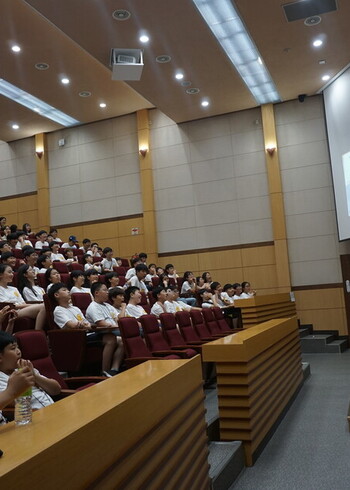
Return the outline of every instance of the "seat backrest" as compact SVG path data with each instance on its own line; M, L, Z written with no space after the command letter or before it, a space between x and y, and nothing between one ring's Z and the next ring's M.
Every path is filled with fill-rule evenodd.
M121 257L122 266L126 268L127 269L131 268L130 267L130 264L128 259L122 258Z
M150 309L151 309L149 304L147 300L147 296L145 292L143 291L141 291L141 300L140 305L149 315L150 313Z
M125 276L119 276L119 286L122 287L125 285L126 281Z
M162 313L159 317L162 327L163 334L167 341L170 346L178 346L185 345L185 341L180 332L178 331L175 316L171 313Z
M157 276L153 276L151 279L152 283L154 288L159 286L160 282L160 278Z
M69 265L69 269L72 271L75 270L79 270L83 272L84 270L84 266L80 263L74 262Z
M13 248L11 251L14 256L18 259L22 259L24 258L23 255L22 249L19 249Z
M194 341L196 342L200 341L200 337L197 334L192 325L190 315L188 311L180 311L175 313L175 315L180 331L186 342L190 342Z
M182 277L180 277L176 279L177 283L177 286L179 290L179 292L181 292L182 284L183 286L184 278Z
M57 370L51 358L49 351L46 337L44 332L35 330L27 330L29 331L16 332L15 336L23 358L30 360L35 368L38 369L41 374L49 378L57 380L63 389L67 389L68 387L63 378Z
M45 273L38 273L37 276L37 282L39 286L46 290L48 283L45 276Z
M54 310L57 305L56 301L51 300L49 296L45 293L43 297L46 314L47 324L46 322L47 328L47 330L54 330L59 329L59 328L54 321L54 313L53 315Z
M60 273L61 280L62 284L63 282L68 288L70 284L70 277L69 273Z
M204 319L200 310L191 309L190 314L193 326L196 332L201 339L207 338L211 338L211 333L208 329L205 323Z
M90 293L73 293L71 294L72 304L80 309L85 316L86 311L92 300Z
M230 328L223 315L221 308L217 307L211 308L218 325L221 332L226 332L230 330Z
M126 317L118 320L118 322L127 358L144 357L152 357L152 355L141 337L138 322L135 318L130 317Z
M126 275L126 271L125 267L119 266L115 267L113 267L114 271L120 276L124 276Z
M222 333L215 318L213 313L212 308L203 308L202 310L202 314L205 321L206 325L209 330L213 335Z
M69 271L67 265L68 264L59 261L55 261L53 262L53 266L60 274L65 273L67 273L68 275Z
M157 317L154 315L144 315L139 318L139 320L142 325L146 343L151 352L163 350L169 350L170 346L163 336L159 326Z

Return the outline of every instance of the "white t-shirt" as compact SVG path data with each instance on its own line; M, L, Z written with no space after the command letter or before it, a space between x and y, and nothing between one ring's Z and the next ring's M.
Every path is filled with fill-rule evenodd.
M45 247L49 247L49 243L45 241L46 242L43 242L39 240L39 241L36 242L34 248L37 249L41 249Z
M79 308L71 305L66 308L62 306L56 306L54 313L54 321L60 328L64 328L67 323L68 322L73 320L77 322L85 320L85 318L83 314Z
M213 304L212 300L207 300L207 301L202 303L201 307L204 308L210 308L214 307L214 302Z
M78 247L75 245L69 245L69 243L65 242L67 243L63 243L61 246L61 248L64 248L75 249Z
M181 294L187 293L190 292L190 293L192 292L191 287L191 286L188 281L184 281L182 285L181 292Z
M96 263L89 264L91 263L86 263L84 266L84 271L87 271L91 269L94 269L100 273L101 271L101 266L99 265L94 264Z
M233 298L234 300L245 299L242 295L234 295Z
M187 303L181 302L181 304L176 301L169 302L171 301L165 301L164 306L167 313L175 313L178 311L183 311L187 309L191 309L190 305L185 304Z
M66 261L65 257L62 254L58 253L56 254L52 253L51 256L52 261Z
M5 287L1 286L0 287L0 302L5 302L17 304L17 303L22 304L26 302L24 300L17 288L10 286Z
M136 305L128 304L126 308L126 316L129 317L139 318L140 316L147 315L147 313L140 305Z
M254 297L254 294L250 293L246 293L242 292L240 297L238 298L243 299L250 299Z
M31 403L32 409L39 409L46 406L53 404L54 402L50 396L42 389L36 386L32 386L32 398ZM7 387L9 376L0 370L0 391L4 391ZM41 374L38 370L34 368L35 374Z
M152 306L151 310L151 314L153 314L159 317L159 315L166 312L165 307L164 308L157 302Z
M130 282L130 286L137 287L142 291L144 291L146 294L148 291L148 290L144 282L145 281L140 281L136 275L132 277L131 276Z
M221 294L221 298L226 301L230 303L232 306L234 303L234 297L232 296L230 297L227 292L222 292Z
M135 268L131 268L127 270L125 277L126 280L128 280L132 277L136 275L136 273Z
M101 265L103 269L106 269L113 270L113 267L117 267L118 266L117 261L113 258L110 260L109 260L105 258L103 260L102 258Z
M15 248L18 249L22 249L23 247L28 245L32 247L32 242L28 240L24 240L23 242L18 241Z
M75 286L73 286L70 291L70 293L89 293L91 296L91 292L89 288L87 288L83 287L79 288Z
M91 324L95 324L99 321L103 320L107 322L110 326L114 326L118 328L117 322L117 318L118 314L116 309L111 305L107 303L100 304L95 301L91 302L86 311L86 318Z
M43 296L45 293L44 289L38 286L35 285L31 288L33 288L33 290L28 287L24 287L23 292L23 296L26 302L27 301L43 301ZM35 293L33 291L34 289Z

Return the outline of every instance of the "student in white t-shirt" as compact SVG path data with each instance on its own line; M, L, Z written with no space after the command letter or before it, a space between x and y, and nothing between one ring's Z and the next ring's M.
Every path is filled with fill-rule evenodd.
M76 236L72 235L68 237L68 242L63 243L61 246L61 248L75 249L77 248L76 243L77 241Z
M119 320L120 318L124 318L126 315L126 306L124 294L124 290L122 288L118 287L113 287L108 290L108 295L110 303L111 302L117 313L117 315L116 319Z
M51 268L46 271L45 276L46 280L48 283L46 290L48 292L50 288L51 288L53 284L56 284L61 282L61 277L59 272L54 268Z
M18 289L25 301L30 302L43 302L43 297L45 293L44 289L36 285L35 284L35 273L32 267L25 264L19 268L17 277L18 283Z
M234 288L232 284L225 284L223 288L223 292L221 292L221 298L225 305L229 306L233 306L234 304L234 297L233 299L234 293Z
M40 255L37 260L37 265L39 269L39 273L46 273L46 271L52 267L52 261L50 256L49 258L46 254L44 255Z
M234 293L233 300L242 299L244 298L241 298L242 290L241 284L239 283L235 283L233 285Z
M34 247L36 249L40 249L47 248L49 247L49 243L47 241L47 232L44 230L42 230L37 233L38 242L37 240Z
M80 270L75 270L70 273L70 282L71 286L70 293L87 293L91 294L91 292L89 288L85 287L83 287L84 281L85 283L85 274Z
M135 268L136 266L137 265L142 263L140 259L137 257L130 259L131 268L128 269L125 276L126 281L127 281L136 274Z
M40 330L44 329L46 322L46 314L44 304L31 304L33 305L26 304L18 289L9 285L13 280L13 272L11 267L5 264L0 264L0 302L13 304L19 318L31 318L35 320L35 329Z
M18 249L22 249L23 247L28 246L32 247L32 244L30 240L26 239L26 236L24 231L18 231L17 234L18 241L15 248Z
M241 286L242 288L242 293L240 297L242 299L249 299L255 296L256 295L256 291L251 289L251 286L249 282L244 281Z
M135 268L135 275L131 277L128 281L128 285L130 286L139 288L139 289L147 294L148 290L144 280L148 272L148 267L144 264L138 264Z
M53 238L54 242L59 242L61 244L63 242L58 236L58 230L55 228L50 228L50 234Z
M141 293L139 288L131 286L126 289L125 294L125 300L127 304L126 309L126 316L129 317L139 318L140 316L147 315L147 312L140 306L141 298Z
M117 263L115 259L113 257L113 249L109 247L105 247L103 250L103 255L104 253L105 258L102 259L101 264L102 270L105 272L109 272L113 271L113 267L117 267Z
M58 261L63 263L67 263L68 262L63 255L64 254L59 253L60 245L60 244L54 241L50 243L49 247L51 251L51 260L54 261Z
M92 254L86 253L83 256L84 266L84 270L85 272L91 269L94 269L101 273L101 262L94 262Z
M159 286L152 290L152 295L156 300L151 309L151 314L153 314L158 317L159 317L160 314L165 313L167 312L165 308L164 304L167 298L167 293L166 289L162 286Z

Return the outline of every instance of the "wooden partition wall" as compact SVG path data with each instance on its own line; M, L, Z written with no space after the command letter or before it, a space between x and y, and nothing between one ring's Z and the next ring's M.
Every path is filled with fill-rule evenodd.
M150 361L40 410L33 414L33 424L16 428L13 422L0 428L1 449L4 453L0 463L1 489L83 489L159 489L209 489L208 454L204 408L200 356L188 360Z
M271 319L289 317L296 315L296 309L295 302L291 301L290 294L288 293L278 293L280 294L262 295L256 296L249 299L235 300L235 306L241 309L243 325L245 328L254 326Z
M220 429L220 440L242 440L245 449L246 465L251 466L254 462L262 443L301 384L303 379L301 361L300 342L296 317L272 320L213 342L208 343L203 346L203 360L216 363L218 390Z

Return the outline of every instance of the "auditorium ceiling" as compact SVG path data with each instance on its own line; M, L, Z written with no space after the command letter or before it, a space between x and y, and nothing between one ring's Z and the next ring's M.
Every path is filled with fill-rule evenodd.
M1 27L0 32L1 51L0 78L25 91L74 118L82 124L123 115L142 109L156 107L178 123L251 108L258 105L201 16L192 0L0 0ZM350 60L350 1L337 0L337 9L321 15L321 23L307 27L302 19L288 22L282 5L289 2L278 0L236 0L236 6L276 86L282 101L296 98L301 94L314 95L327 84L321 79L326 73L332 78L349 64ZM10 141L62 128L60 124L52 121L0 94L0 140ZM144 67L140 81L113 81L110 66L111 48L142 48L144 55ZM132 16L126 20L115 20L113 12L120 9L128 10ZM169 63L158 63L155 58L164 54L172 58ZM143 31L151 38L147 44L142 44L138 38ZM324 44L318 48L313 47L312 41L321 36ZM180 82L173 77L178 69L184 73L184 79ZM199 88L199 93L187 94L187 88ZM205 108L200 105L204 97L211 103ZM50 65L46 70L39 70L35 66L38 62L41 66ZM71 82L65 85L60 82L64 76ZM16 45L20 47L20 52L13 52L11 48ZM19 128L13 129L12 124L17 124Z

